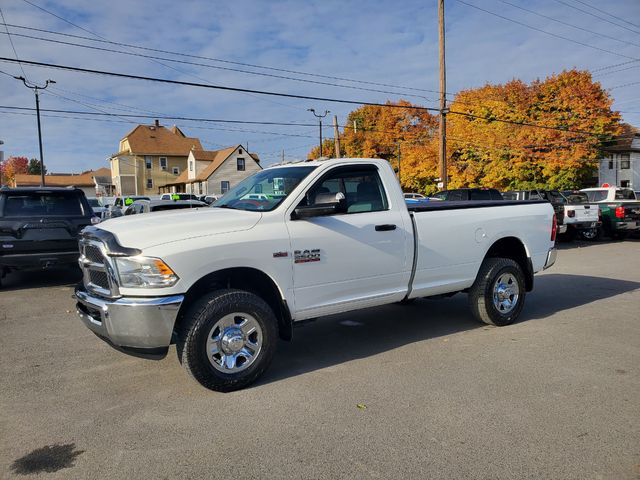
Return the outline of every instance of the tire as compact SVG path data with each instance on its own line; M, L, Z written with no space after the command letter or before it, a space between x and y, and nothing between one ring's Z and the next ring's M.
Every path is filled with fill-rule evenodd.
M589 241L596 241L600 239L602 235L602 233L601 228L595 227L596 228L592 228L580 230L580 235L582 239Z
M525 279L521 268L514 260L502 258L486 258L483 262L476 279L468 293L469 305L474 317L484 323L497 326L505 326L514 322L518 317L524 305L525 295ZM494 301L494 291L497 295Z
M278 336L276 317L267 303L255 294L241 290L225 289L212 292L204 296L194 303L185 314L178 332L177 347L178 357L183 366L192 377L207 389L223 392L227 392L241 389L251 384L262 375L269 365L275 352Z

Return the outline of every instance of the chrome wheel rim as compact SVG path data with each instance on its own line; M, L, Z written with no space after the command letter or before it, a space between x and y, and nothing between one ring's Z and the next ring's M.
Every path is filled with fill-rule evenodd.
M597 233L596 229L587 229L582 232L583 237L587 239L594 239Z
M262 330L256 319L247 313L236 312L224 316L216 322L209 332L206 346L208 359L213 367L222 373L231 374L243 371L254 363L261 351L263 340Z
M497 279L494 284L493 291L493 303L498 312L502 314L508 314L514 309L518 302L519 296L519 285L515 276L510 273L502 273Z

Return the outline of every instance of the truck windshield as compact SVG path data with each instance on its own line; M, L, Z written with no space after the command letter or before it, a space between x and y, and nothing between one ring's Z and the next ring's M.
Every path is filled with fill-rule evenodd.
M282 167L266 169L246 179L230 190L221 198L212 204L212 207L257 211L270 211L276 208L310 172L314 170L317 166L302 166L298 167Z

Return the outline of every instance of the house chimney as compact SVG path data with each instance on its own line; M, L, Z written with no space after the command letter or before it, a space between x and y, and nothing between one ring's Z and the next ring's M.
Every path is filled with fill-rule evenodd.
M158 119L155 119L155 127L160 127L160 124Z

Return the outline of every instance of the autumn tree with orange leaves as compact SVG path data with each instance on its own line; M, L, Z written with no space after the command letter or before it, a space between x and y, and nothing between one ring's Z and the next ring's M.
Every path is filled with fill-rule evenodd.
M599 83L593 81L590 72L571 70L528 84L515 79L503 85L491 85L459 92L449 107L447 138L449 188L481 186L493 187L503 190L542 187L573 188L587 183L593 175L605 141L609 141L621 132L620 114L611 110L612 99ZM413 109L411 102L401 101L394 105L399 108L364 106L350 113L341 135L342 156L386 158L398 171L397 150L400 144L401 162L401 182L405 190L432 193L437 190L438 154L437 117L424 110ZM322 151L334 155L333 140L328 139ZM317 154L317 147L308 156L313 159ZM358 128L354 131L354 119Z

